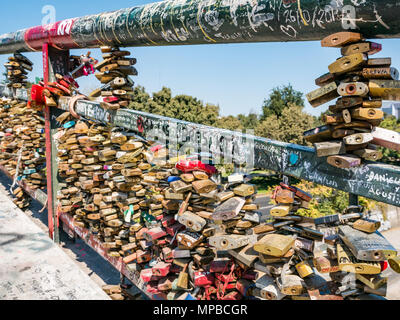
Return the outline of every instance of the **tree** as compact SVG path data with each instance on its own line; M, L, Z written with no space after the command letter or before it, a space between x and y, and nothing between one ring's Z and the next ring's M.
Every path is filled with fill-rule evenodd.
M280 117L274 114L273 114L268 117L258 125L255 131L256 135L275 140L291 143L305 145L309 144L305 140L303 134L304 132L313 128L315 119L313 116L303 112L303 106L299 106L291 103L289 103L288 107L284 108Z
M251 129L255 130L259 123L259 117L256 113L252 112L250 112L247 116L243 114L239 114L238 117L237 117L244 129Z
M138 86L134 90L135 95L133 100L129 106L130 109L151 113L172 118L211 126L215 124L219 117L219 107L214 105L208 104L204 105L203 102L191 96L185 95L179 95L172 98L171 89L164 87L158 92L153 93L152 97L147 93L143 87Z
M241 121L238 118L231 115L229 116L220 118L216 121L215 126L219 128L235 131L241 131L245 128L242 125Z
M268 117L272 115L280 116L285 108L290 104L294 104L295 105L304 107L303 93L298 91L294 90L291 84L285 86L273 88L271 93L268 99L264 100L263 107L262 105L263 114L260 120L264 120Z
M383 154L383 158L382 161L386 163L395 164L399 165L400 163L400 152L397 152L393 150L385 148L380 148ZM400 120L396 119L396 117L394 116L386 116L384 120L380 125L380 127L390 130L400 132Z

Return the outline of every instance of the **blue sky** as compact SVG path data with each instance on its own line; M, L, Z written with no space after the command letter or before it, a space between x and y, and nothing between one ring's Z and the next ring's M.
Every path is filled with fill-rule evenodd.
M136 67L140 75L134 78L136 84L144 86L149 93L155 92L166 86L171 88L173 94L188 94L196 97L204 102L220 105L221 115L225 115L254 112L260 113L263 101L274 87L291 83L296 90L306 93L317 88L314 79L328 71L327 66L340 56L340 49L321 48L319 42L292 42L290 43L260 43L157 47L148 47L128 48L138 60ZM130 1L116 0L96 0L78 1L74 0L62 1L20 0L5 2L2 8L0 24L0 34L6 33L33 26L40 25L43 18L42 9L44 5L53 5L56 10L56 21L60 20L140 5L155 1L141 0ZM400 66L400 40L376 40L383 45L383 51L373 57L392 57L394 67ZM40 53L27 53L27 57L35 63L34 69L30 76L33 80L36 76L42 76L42 62ZM94 76L78 79L83 92L88 93L101 85ZM306 112L317 115L326 110L329 104L313 109L306 100ZM100 49L91 50L94 57L101 59ZM89 50L71 50L71 54L78 55ZM1 55L0 64L6 63L7 55Z

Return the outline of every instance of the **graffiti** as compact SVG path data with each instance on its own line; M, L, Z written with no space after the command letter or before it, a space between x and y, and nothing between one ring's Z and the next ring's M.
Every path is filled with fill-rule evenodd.
M335 32L346 30L357 30L369 37L394 38L399 37L400 29L396 21L392 17L393 13L400 9L400 3L395 0L388 0L383 3L376 0L341 0L319 1L283 0L259 0L255 1L245 0L170 0L115 11L66 20L43 27L35 27L0 36L0 53L10 53L17 50L26 51L41 50L42 44L49 41L59 47L68 49L77 48L96 47L106 44L117 43L121 46L148 46L218 43L317 40Z

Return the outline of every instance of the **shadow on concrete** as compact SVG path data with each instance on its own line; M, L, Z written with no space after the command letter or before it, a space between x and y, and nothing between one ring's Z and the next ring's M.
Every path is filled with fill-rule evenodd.
M106 283L116 285L120 283L120 275L118 271L81 240L80 239L72 240L70 238L62 229L62 223L60 220L60 233L61 247L65 250L70 257L78 262L78 264L83 264L89 270L84 270L89 276L94 273ZM48 213L46 209L42 213L38 212L44 208L39 202L32 200L30 205L27 209L26 214L35 220L36 223L42 224L41 228L45 227L48 228ZM13 199L9 191L12 181L0 171L0 184L5 188L11 199ZM21 235L15 235L15 237L0 244L1 245L5 246L16 242L22 240Z
M24 235L12 233L0 233L0 238L6 237L10 237L12 238L8 240L3 242L0 242L0 247L12 244L19 241L24 239L25 237Z

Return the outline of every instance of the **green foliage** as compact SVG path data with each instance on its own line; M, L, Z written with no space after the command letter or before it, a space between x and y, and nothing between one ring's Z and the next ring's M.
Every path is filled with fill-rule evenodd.
M380 148L383 154L383 157L382 162L398 165L400 164L400 153L386 148ZM386 116L384 120L380 125L380 127L391 130L395 131L400 132L400 120L396 119L396 117L392 116Z
M289 103L288 107L284 108L280 117L278 117L274 114L268 117L258 125L255 131L256 135L271 139L292 143L304 145L307 144L303 136L303 132L313 128L315 120L315 118L307 113L303 112L303 107Z
M256 128L259 124L259 117L256 113L252 112L250 112L247 116L243 114L239 114L237 118L241 123L242 127L245 129L250 129L255 130Z
M196 98L186 95L179 95L172 98L171 89L164 87L159 92L153 93L152 97L147 93L143 87L139 86L134 89L135 91L134 99L129 106L130 109L151 113L190 122L213 126L219 118L219 108L220 107L208 104L204 105L201 101Z
M235 131L240 131L244 129L240 120L237 118L233 116L228 116L226 117L222 117L216 121L215 126L219 128Z
M303 93L300 92L293 89L293 88L291 84L280 87L273 88L271 93L268 99L264 100L262 108L263 114L261 120L265 120L272 115L281 116L284 109L288 107L290 103L291 104L304 107Z

